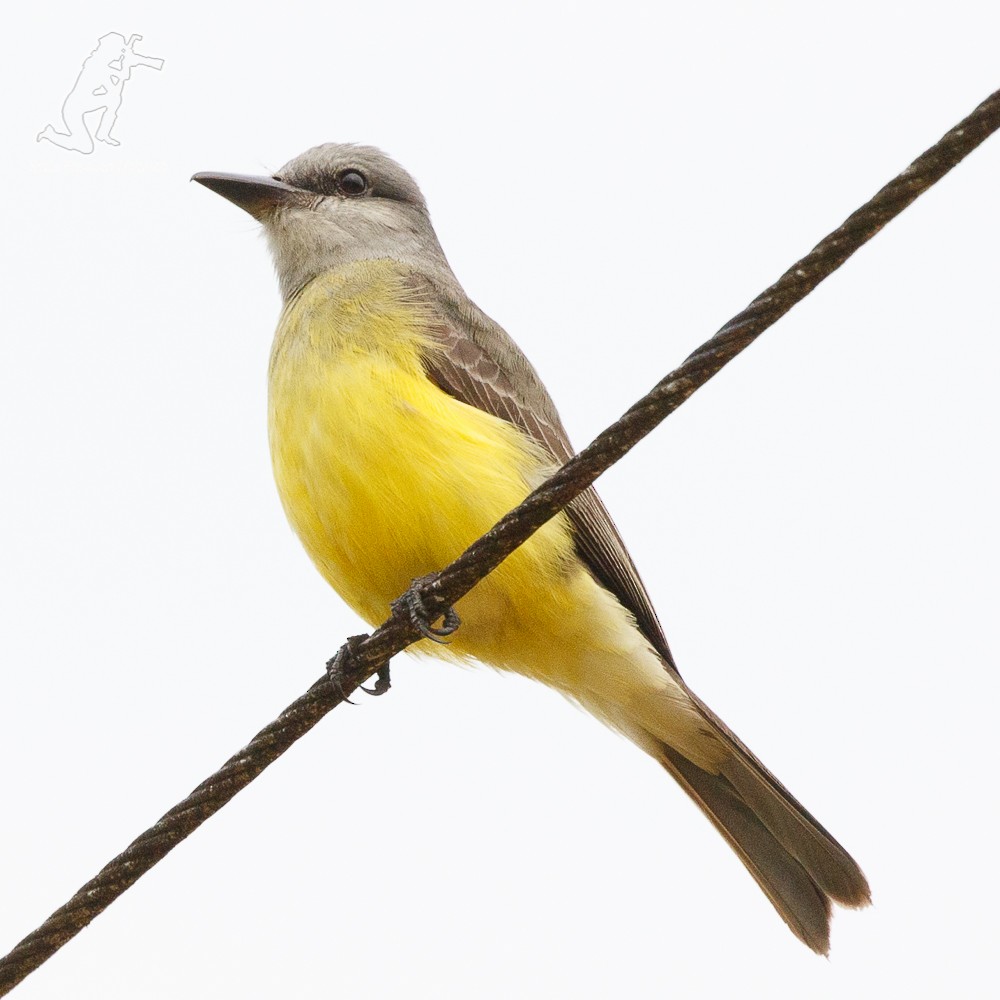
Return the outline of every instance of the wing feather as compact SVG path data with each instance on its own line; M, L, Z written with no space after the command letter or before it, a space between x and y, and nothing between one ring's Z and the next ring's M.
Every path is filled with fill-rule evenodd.
M575 454L555 406L536 372L507 333L467 299L457 286L414 273L412 281L421 300L432 305L433 318L428 331L440 350L427 353L425 361L429 377L444 391L463 402L513 423L546 449L561 464ZM573 529L577 551L596 579L633 614L643 635L672 669L677 670L656 613L636 568L612 520L594 488L589 488L566 509Z

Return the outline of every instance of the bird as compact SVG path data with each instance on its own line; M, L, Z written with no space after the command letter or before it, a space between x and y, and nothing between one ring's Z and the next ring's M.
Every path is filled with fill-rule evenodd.
M192 178L249 213L263 225L284 303L271 350L268 378L268 430L274 476L286 516L321 575L357 614L374 627L387 619L392 604L411 584L448 564L574 454L567 432L540 377L511 337L471 301L454 275L436 236L424 197L409 172L374 146L329 142L306 151L268 177L202 171ZM652 602L618 530L591 486L455 604L459 626L444 644L432 633L413 648L460 662L475 661L546 683L631 741L669 772L731 846L794 935L817 953L828 954L832 903L858 908L870 902L870 888L858 864L682 679Z

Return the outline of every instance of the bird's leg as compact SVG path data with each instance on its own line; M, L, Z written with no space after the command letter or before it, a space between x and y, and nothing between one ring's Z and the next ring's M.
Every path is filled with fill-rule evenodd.
M391 606L394 613L401 612L406 614L410 621L417 629L423 637L439 643L447 643L447 637L454 633L462 622L453 607L448 607L443 615L436 615L432 620L421 595L422 588L434 580L434 575L414 579L406 592L399 598L392 602ZM440 617L444 617L440 628L435 628L432 623Z

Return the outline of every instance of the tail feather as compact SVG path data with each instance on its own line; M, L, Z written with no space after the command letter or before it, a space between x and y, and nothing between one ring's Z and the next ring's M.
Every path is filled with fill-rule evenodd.
M831 901L850 907L866 906L871 900L867 880L854 860L754 756L711 710L692 694L695 703L711 729L711 737L722 742L729 751L716 774L699 767L667 743L646 733L639 742L671 773L731 845L794 934L817 953L828 954Z
M828 954L831 907L830 898L821 890L805 868L788 852L724 777L707 773L664 744L660 761L697 804L729 843L793 933L809 947L820 954Z
M605 649L593 661L593 669L575 678L581 685L566 692L577 702L653 757L673 776L727 840L793 933L815 952L828 953L832 903L858 908L870 903L870 890L860 867L820 823L779 782L725 724L690 690L673 667L648 648L624 647L613 655Z
M857 863L835 839L703 702L691 693L693 700L706 719L732 751L721 771L741 797L785 848L805 866L822 890L835 901L847 907L862 907L871 903L870 890L866 879Z

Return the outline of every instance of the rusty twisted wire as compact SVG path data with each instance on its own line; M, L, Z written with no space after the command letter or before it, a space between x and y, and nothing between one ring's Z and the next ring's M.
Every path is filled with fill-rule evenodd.
M1000 94L998 90L910 165L653 388L614 423L451 564L421 584L420 597L431 616L440 616L536 531L822 281L922 193L928 189L1000 127ZM335 682L325 675L190 794L141 835L0 961L0 996L4 996L88 924L166 854L232 798L388 660L422 636L402 609L370 635L347 642L335 658Z

